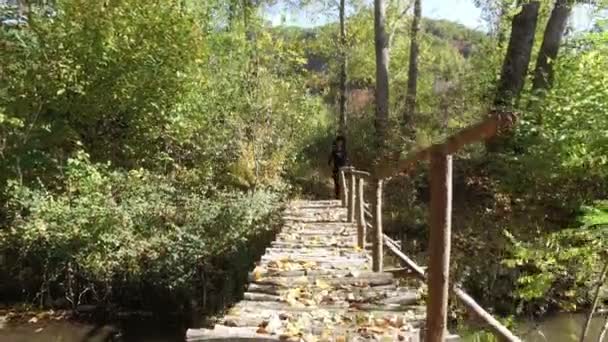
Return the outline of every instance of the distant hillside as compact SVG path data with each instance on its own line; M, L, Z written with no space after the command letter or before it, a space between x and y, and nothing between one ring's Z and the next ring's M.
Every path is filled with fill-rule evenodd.
M468 58L473 51L475 46L481 44L488 39L487 35L483 32L469 28L461 24L446 20L440 20L423 18L422 29L427 35L456 49L464 58ZM337 23L331 23L325 25L312 28L304 28L292 26L279 26L272 29L275 33L288 41L299 42L306 45L306 50L308 61L306 67L308 71L325 72L328 70L328 60L327 53L314 43L324 34L330 34L337 35ZM400 34L409 34L406 32Z

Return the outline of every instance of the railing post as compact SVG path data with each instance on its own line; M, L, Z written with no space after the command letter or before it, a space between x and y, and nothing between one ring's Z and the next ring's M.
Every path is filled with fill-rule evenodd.
M364 195L364 189L365 181L363 177L359 177L357 187L358 185L357 200L357 246L362 249L366 248L365 247L366 231L365 212L365 208L364 206L365 202Z
M352 222L351 223L355 221L355 211L356 189L356 178L355 174L351 171L350 178L349 198L348 209L348 222Z
M452 194L452 156L446 154L442 149L443 145L439 145L432 149L430 168L430 191L431 195L429 219L430 227L428 285L427 314L426 326L427 330L425 341L432 342L444 342L447 332L447 320L450 250L451 228Z
M347 193L348 191L346 185L345 173L344 169L340 169L339 172L340 191L341 203L342 207L347 207Z
M382 272L383 268L383 240L382 217L383 179L374 179L375 188L374 205L374 210L373 215L374 219L373 226L373 236L372 267L374 272Z

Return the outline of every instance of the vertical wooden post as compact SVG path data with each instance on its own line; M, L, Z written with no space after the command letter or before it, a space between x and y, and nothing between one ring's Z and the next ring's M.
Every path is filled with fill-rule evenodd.
M429 251L430 255L428 275L427 319L426 324L427 329L425 341L432 342L444 342L447 332L447 318L448 296L451 229L452 193L452 156L445 154L441 145L434 147L431 153L430 174L430 193L431 193L429 218L430 228Z
M351 172L350 177L349 199L348 208L348 222L352 222L351 223L355 221L355 211L356 189L356 178L355 174Z
M357 246L362 249L366 248L365 247L366 229L365 214L365 210L364 203L365 205L364 193L364 189L365 181L363 177L359 177L358 181L357 204Z
M374 219L373 226L373 240L372 263L372 268L374 272L382 272L383 268L383 240L382 217L382 213L383 179L375 179L374 182L375 186L374 207L374 211L373 215Z
M346 207L347 205L347 190L345 176L345 172L341 169L339 172L340 191L341 203L342 207Z

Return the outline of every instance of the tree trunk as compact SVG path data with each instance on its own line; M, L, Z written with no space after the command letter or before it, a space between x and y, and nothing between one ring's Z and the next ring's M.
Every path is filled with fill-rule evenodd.
M546 89L550 87L553 81L554 72L553 71L553 62L556 60L561 42L567 25L568 19L572 11L572 7L569 0L556 0L555 4L545 30L543 40L536 64L533 85L534 90Z
M414 138L414 117L416 109L417 91L418 66L419 46L419 41L418 43L421 18L421 0L415 0L414 7L414 15L411 30L411 42L409 63L408 78L407 91L403 121L404 127L409 134L407 136Z
M384 0L374 0L375 30L376 73L376 113L375 122L377 146L381 148L386 145L386 139L389 115L389 73L388 69L389 63L389 58L388 41L386 31L386 8Z
M512 21L512 31L504 62L495 100L496 107L511 107L523 88L530 61L535 35L540 5L540 1L531 1L522 5L521 12L514 17Z
M530 62L534 41L540 6L540 1L533 0L522 5L521 11L512 19L512 30L502 70L494 103L498 110L511 110L523 89ZM510 141L510 137L500 137L496 136L488 140L486 144L486 148L488 152L497 152L504 149L505 145Z
M347 91L347 74L346 65L347 61L346 50L346 39L345 16L345 0L340 0L339 16L340 24L340 87L339 110L339 130L341 134L345 134L347 129Z

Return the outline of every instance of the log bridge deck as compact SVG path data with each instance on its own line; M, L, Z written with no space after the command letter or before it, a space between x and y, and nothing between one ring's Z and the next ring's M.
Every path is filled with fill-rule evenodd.
M423 283L413 279L404 280L395 278L391 272L372 272L370 253L357 247L357 233L356 224L346 222L346 211L338 201L296 201L291 203L284 213L284 227L250 275L250 282L242 300L231 308L213 329L188 329L186 341L403 341L416 342L421 340L421 332L424 328L426 311L422 291Z

